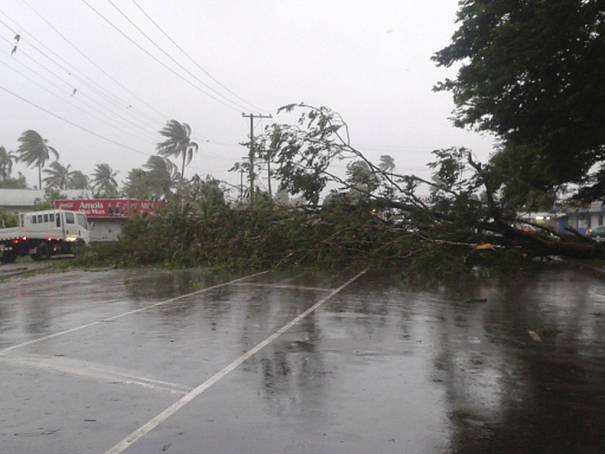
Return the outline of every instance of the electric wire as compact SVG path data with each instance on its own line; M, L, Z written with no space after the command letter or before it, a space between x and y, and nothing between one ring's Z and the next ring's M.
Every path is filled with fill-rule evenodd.
M153 128L149 128L141 125L117 112L112 108L93 98L84 91L79 90L78 93L78 100L84 104L90 105L94 109L104 108L114 116L146 133L151 133L155 134L157 132ZM36 59L30 56L27 52L20 50L20 54L40 67L47 71L69 88L70 93L73 93L74 85L69 82ZM57 83L53 82L19 60L14 60L32 72L63 93L63 90ZM11 43L5 38L0 36L3 41ZM90 103L86 100L90 99ZM87 98L85 100L81 98Z
M93 60L83 51L69 39L43 15L34 8L28 0L22 0L20 1L33 11L35 15L39 18L50 28L57 34L72 48L83 58L98 70L106 77L132 96L151 111L155 113L163 121L171 117L163 113L146 101L140 96L106 71L102 66L98 64Z
M76 68L70 63L39 40L13 19L0 9L0 15L2 15L16 25L20 29L18 31L0 19L0 23L15 34L20 34L19 46L21 47L23 43L31 47L48 60L52 62L69 76L88 86L102 97L103 100L111 102L121 109L127 108L132 108L132 104L127 100L116 95L103 87L81 71ZM146 119L154 124L154 130L158 120L142 111L137 110L138 115L145 116ZM32 41L38 44L40 47L33 43ZM45 50L40 49L41 46Z
M94 91L101 101L94 101L102 103L112 103L110 99L106 96L106 93L112 94L101 87L97 88L98 85L94 81L88 82L77 74L78 70L73 71L60 63L54 58L50 56L35 45L30 42L28 43L25 36L21 35L20 43L24 41L40 54L53 63L63 71L71 78L77 79L89 87ZM155 132L158 121L147 115L147 125L143 124L143 118L132 119L128 119L128 121L135 124L140 127L146 128L148 127ZM125 108L129 110L133 106L127 102L117 101L117 108L121 110ZM3 25L14 33L18 33L13 28L0 19L0 24ZM113 113L115 112L112 107L104 106ZM22 50L19 49L19 53L28 54ZM34 62L40 66L40 62L36 59ZM144 112L137 110L138 115ZM72 89L77 87L74 83ZM122 114L118 113L114 115L120 116ZM56 54L58 58L63 59ZM55 77L59 77L55 73ZM115 100L112 104L116 104ZM82 91L80 88L80 95ZM32 59L29 55L28 58ZM30 38L35 39L35 37Z
M84 4L105 22L115 30L122 36L155 61L167 70L206 96L218 102L228 108L240 112L239 108L213 95L192 82L176 71L142 46L111 21L86 0L79 0Z
M236 101L230 99L220 92L215 89L189 70L188 68L184 66L158 44L142 29L121 9L117 6L113 0L107 0L108 3L129 23L153 45L157 49L191 77L208 89L216 95L235 106L247 110L249 107Z
M131 134L133 137L149 139L148 138L139 133L137 133L130 129L127 129L118 124L111 123L112 118L108 116L109 120L100 115L103 112L90 111L81 106L79 106L70 100L65 98L67 97L62 94L60 95L50 90L35 79L33 79L17 69L10 66L10 62L3 61L5 64L5 68L17 74L42 90L57 98L62 102L67 102L67 104L93 118L104 123L114 129L118 129L123 133ZM17 62L23 66L36 74L36 72L21 62ZM42 78L42 76L38 74L38 77Z
M87 133L117 146L142 155L150 156L150 154L100 134L91 129L74 122L23 97L10 90L5 87L0 85L0 90L1 90L16 98L57 119Z
M207 76L217 84L231 94L249 106L257 110L266 112L266 110L259 107L243 98L230 89L203 67L186 51L154 20L136 0L131 0L139 10L170 42L198 68Z
M5 87L0 85L0 89L8 94L41 111L61 121L100 139L124 149L142 155L149 157L154 156L152 153L148 153L108 137L78 123L72 121L28 99L23 97L11 90ZM201 171L206 171L211 168L205 170L194 166L188 166L189 169Z

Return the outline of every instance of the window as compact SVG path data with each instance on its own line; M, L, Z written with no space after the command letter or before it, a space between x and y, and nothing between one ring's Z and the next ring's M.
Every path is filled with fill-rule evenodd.
M37 223L40 224L43 222L43 217L42 215L38 215L37 218Z
M74 214L70 212L66 212L65 215L65 220L66 224L73 224L75 223Z
M54 215L55 217L54 213L50 213L52 214L49 214L49 221L50 223L54 223Z
M48 214L44 214L43 217L43 221L44 223L48 223L49 221L49 216Z
M59 213L57 213L56 220L56 227L61 227L61 217Z
M31 224L36 224L37 222L37 216L35 215L34 214L31 218Z
M88 229L86 217L84 215L78 214L77 213L77 218L78 224L86 229Z

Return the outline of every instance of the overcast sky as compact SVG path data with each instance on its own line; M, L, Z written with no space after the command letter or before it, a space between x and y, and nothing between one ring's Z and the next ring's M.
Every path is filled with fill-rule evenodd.
M468 146L481 158L487 157L493 147L493 138L453 127L449 119L453 106L450 93L432 93L432 85L453 72L436 66L429 57L447 44L455 28L456 0L256 0L135 0L206 72L240 97L272 114L281 105L301 101L337 109L350 124L353 143L375 158L384 153L394 156L399 171L426 174L424 168L432 149L449 146ZM240 179L226 170L247 153L238 143L246 139L248 124L240 112L257 111L218 85L176 49L130 0L112 0L126 15L191 74L171 60L142 36L107 0L85 0L123 32L191 84L178 77L133 44L103 20L81 0L0 0L0 19L13 30L0 23L0 86L51 112L107 138L138 151L126 149L76 128L1 90L0 144L11 150L17 149L17 138L25 129L35 129L59 151L61 162L90 174L96 163L106 162L119 171L120 182L132 167L140 167L155 148L163 122L172 118L189 123L201 147L186 175L209 173L234 183ZM210 92L200 80L234 102L221 103L201 92ZM32 185L37 183L36 171L19 165L15 169L23 171ZM22 36L15 53L11 57L14 41L14 29ZM46 18L46 24L25 2Z

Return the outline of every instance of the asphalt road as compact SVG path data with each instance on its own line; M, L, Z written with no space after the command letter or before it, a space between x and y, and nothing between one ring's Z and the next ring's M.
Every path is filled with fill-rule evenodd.
M300 273L271 272L248 276L216 275L201 271L77 272L10 280L0 284L0 453L305 453L464 453L499 452L602 453L605 442L605 283L583 273L556 268L510 280L460 283L429 287L412 287L395 278L372 274Z

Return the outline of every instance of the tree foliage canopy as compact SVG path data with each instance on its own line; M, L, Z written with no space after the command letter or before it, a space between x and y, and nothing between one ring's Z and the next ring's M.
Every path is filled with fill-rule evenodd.
M157 144L156 149L161 156L168 157L182 158L181 176L184 177L184 171L186 164L189 164L193 158L194 153L198 151L199 146L195 141L191 140L191 127L186 123L173 120L169 120L164 127L160 130L160 134L165 137L164 141Z
M525 164L541 170L532 175L535 186L548 187L568 181L581 182L594 164L605 160L605 28L605 0L461 0L458 15L458 27L450 44L433 57L439 64L448 67L457 63L461 65L455 80L447 80L439 84L435 89L452 91L456 106L455 119L457 126L470 126L495 133L506 145L502 153L518 153L521 146Z
M58 161L53 161L49 166L49 168L43 171L48 175L43 180L46 184L49 189L68 189L70 186L70 181L72 176L71 165L63 165Z
M98 197L116 197L118 194L118 185L116 178L118 172L113 170L109 164L105 163L100 163L96 165L92 175L92 186Z
M128 175L124 187L124 193L129 197L144 199L161 199L166 198L172 194L172 190L180 179L180 175L175 165L169 160L161 156L152 155L144 165L142 169L138 168L132 169Z
M39 133L33 130L26 130L21 135L18 140L20 144L17 150L18 160L24 162L28 166L33 166L38 168L38 177L39 188L41 188L42 180L41 171L48 159L49 161L52 154L56 159L59 159L59 154L56 149L49 145L47 140L42 137Z
M4 146L0 146L0 179L4 180L10 177L12 172L14 161L17 157L11 152L7 151Z

